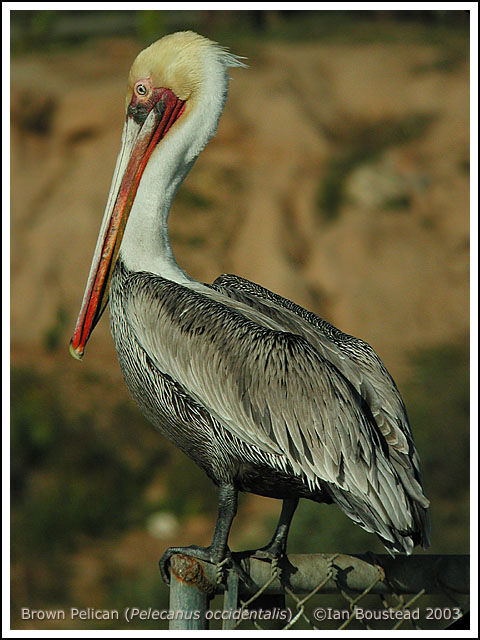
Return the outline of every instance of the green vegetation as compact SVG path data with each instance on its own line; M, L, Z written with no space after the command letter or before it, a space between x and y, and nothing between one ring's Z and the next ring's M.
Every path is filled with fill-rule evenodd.
M390 198L384 202L382 206L384 210L389 211L401 211L410 209L411 203L411 197L405 194Z
M191 189L184 185L182 185L179 190L176 196L176 202L180 203L190 208L196 208L194 209L205 210L210 209L213 205L212 200L199 192Z
M159 11L146 10L142 11L133 12L136 16L136 29L139 39L147 45L158 38L160 34L164 34L168 32L165 19L165 12Z
M141 445L130 429L141 429L140 421L133 409L121 405L114 411L109 428L104 430L98 427L93 413L84 413L71 418L64 410L50 379L26 371L14 371L12 377L12 418L11 469L14 522L13 556L34 547L38 552L48 554L53 551L66 552L76 548L80 537L109 535L139 522L144 512L144 505L139 501L152 469L166 457L164 452L151 451ZM122 455L121 451L112 445L111 431L120 431L126 448L135 442L143 458L141 466L134 463L135 457Z
M68 319L68 315L66 311L63 307L58 307L55 323L46 332L44 338L44 343L47 350L51 352L57 350L64 335L64 330L67 324Z
M195 249L206 245L207 240L205 236L200 234L191 234L181 233L177 231L172 231L169 233L171 241L174 245L178 244L184 245L191 249Z
M459 168L461 172L462 173L466 175L470 175L470 158L466 157L459 162Z
M432 72L453 73L466 62L468 51L463 47L456 47L446 47L446 49L440 52L440 54L436 59L429 63L416 64L411 69L414 74L423 74Z
M347 179L358 166L371 162L379 158L383 152L392 147L407 143L424 135L434 120L434 115L426 113L413 113L401 118L388 118L377 120L373 122L348 122L336 128L325 131L328 139L334 144L336 151L331 155L323 172L317 193L317 208L323 219L327 221L333 221L339 217L341 207L345 200L345 187ZM403 201L392 203L392 208L405 208L409 204Z
M143 418L133 405L120 403L110 409L91 403L87 410L77 413L67 410L68 397L58 392L61 385L57 377L14 368L11 379L12 428L11 433L11 551L13 572L25 576L16 600L13 587L13 613L28 600L31 605L78 604L72 581L75 571L73 560L77 554L89 556L92 548L105 551L98 561L102 569L98 577L99 597L94 606L114 607L128 590L130 602L145 602L145 597L151 595L150 605L159 607L159 597L166 597L155 566L140 567L136 575L122 576L107 551L127 532L136 529L144 530L148 515L167 508L182 520L199 513L214 513L216 509L216 492L209 479L185 456L171 447ZM162 492L152 491L152 482L162 485ZM164 549L159 542L159 557Z
M11 14L11 34L12 48L15 53L43 50L53 50L87 44L102 36L113 37L123 36L134 37L144 44L176 30L193 29L219 41L229 42L231 46L241 43L255 43L257 39L287 42L325 41L358 43L383 42L420 42L438 45L444 52L433 65L434 69L447 72L454 70L459 57L468 55L468 43L469 14L465 11L406 11L362 10L352 11L339 10L315 11L244 10L230 11L147 11L78 10L70 11L48 10L44 11L14 10ZM419 73L429 69L418 68Z
M432 502L432 544L438 553L467 553L469 548L468 519L469 508L468 497L469 475L469 357L467 342L456 345L448 345L443 348L433 348L417 353L413 359L414 364L413 375L405 387L404 393L417 444L422 457L426 491Z

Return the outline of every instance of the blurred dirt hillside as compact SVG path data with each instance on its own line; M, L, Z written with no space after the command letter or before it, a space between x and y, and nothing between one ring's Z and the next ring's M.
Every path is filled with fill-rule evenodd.
M395 22L389 15L378 37L360 37L350 21L346 37L262 37L256 32L221 40L230 33L224 24L210 34L248 61L249 69L231 69L231 91L216 137L206 148L178 193L170 218L171 239L178 263L197 280L210 282L221 273L232 272L257 282L318 313L346 332L364 338L376 349L404 391L425 468L427 491L433 500L434 527L432 552L466 552L467 537L467 339L469 328L469 99L468 35L466 28L445 26L435 33ZM119 146L124 117L124 94L129 67L145 43L135 33L91 39L81 46L21 50L12 57L11 191L11 307L13 431L12 442L13 611L28 605L118 606L136 586L146 599L160 587L154 564L167 544L207 543L216 502L214 490L182 455L172 450L139 416L123 385L105 315L93 334L82 364L68 356L68 344L79 307ZM333 533L310 533L326 526L332 510L301 511L293 543L301 551L311 536L327 551L343 538L340 552L382 547L339 514ZM242 509L233 546L264 544L278 507L269 501L248 497ZM198 18L178 26L202 30ZM273 15L272 29L283 22L281 14Z
M176 199L170 222L173 243L178 262L197 279L209 282L222 272L233 272L261 283L330 319L344 330L369 340L395 370L412 348L453 340L467 330L469 219L468 213L469 101L468 68L460 63L452 73L438 68L438 52L429 46L371 44L362 46L276 43L259 46L249 60L249 70L233 69L230 96L215 139L202 154ZM67 344L83 289L118 150L123 119L126 74L139 48L134 41L102 41L87 51L14 60L12 68L12 289L12 343L36 351L45 344L45 336L56 329L60 343ZM89 346L92 357L110 344L107 321L100 323ZM100 365L116 371L114 358L106 358ZM60 331L59 318L66 318Z

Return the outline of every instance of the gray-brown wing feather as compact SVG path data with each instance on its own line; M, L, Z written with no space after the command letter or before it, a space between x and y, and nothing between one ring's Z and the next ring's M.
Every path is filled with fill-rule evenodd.
M408 495L402 489L403 481L387 454L385 440L363 399L347 377L304 336L290 331L279 314L275 317L263 314L245 302L231 299L222 293L202 286L196 291L159 278L138 274L131 278L131 293L126 298L126 315L142 347L160 370L175 379L233 435L278 459L280 466L285 458L296 475L303 476L312 490L324 481L336 489L347 513L370 531L375 531L387 540L395 542L392 528L406 535L417 527ZM357 507L367 503L373 517L365 517L365 511Z
M389 447L389 454L396 466L406 490L412 498L424 507L428 507L428 502L423 493L419 457L416 449L404 404L396 385L383 363L370 345L359 339L344 333L317 315L282 297L252 282L234 275L226 274L216 279L213 286L226 295L255 307L263 314L276 318L279 314L283 319L283 323L289 330L302 335L347 378L364 400Z

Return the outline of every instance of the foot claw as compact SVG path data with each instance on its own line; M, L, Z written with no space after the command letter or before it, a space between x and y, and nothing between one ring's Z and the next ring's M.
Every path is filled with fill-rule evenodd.
M159 561L159 567L162 578L167 585L170 586L170 574L169 567L171 556L179 554L189 556L215 564L216 560L212 556L212 550L208 547L201 547L194 545L186 547L170 547L164 552Z
M223 567L228 568L234 571L243 582L250 588L254 588L255 586L250 577L243 569L238 561L234 557L228 547L224 557L220 560L217 556L209 547L200 547L193 545L188 547L171 547L166 550L159 561L159 567L162 578L167 585L170 586L170 572L169 568L170 560L173 555L180 554L192 557L216 565L217 575L221 583L223 576Z

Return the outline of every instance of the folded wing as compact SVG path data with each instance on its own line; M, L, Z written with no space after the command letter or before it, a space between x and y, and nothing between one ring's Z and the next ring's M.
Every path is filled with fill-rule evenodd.
M279 468L290 468L295 475L302 477L312 491L327 487L335 501L365 529L378 533L393 549L410 551L414 541L426 542L426 529L420 517L428 504L416 476L408 429L400 430L403 437L389 443L374 415L383 407L369 405L369 379L362 388L362 376L353 360L339 351L334 342L314 337L319 331L287 309L270 305L268 312L254 304L248 294L228 295L221 287L197 290L144 274L134 274L126 308L127 318L143 348L160 371L172 377L234 436L270 455L270 459L278 461ZM262 305L272 302L264 299Z

